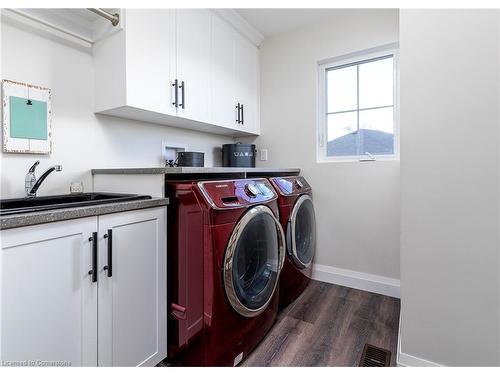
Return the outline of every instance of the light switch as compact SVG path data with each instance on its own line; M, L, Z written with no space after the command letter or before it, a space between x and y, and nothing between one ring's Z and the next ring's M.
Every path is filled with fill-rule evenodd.
M268 150L266 149L261 149L260 152L260 160L263 161L267 161L268 159Z

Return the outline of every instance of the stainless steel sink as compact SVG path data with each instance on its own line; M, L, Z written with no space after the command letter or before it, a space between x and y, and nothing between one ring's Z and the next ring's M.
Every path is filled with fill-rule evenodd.
M114 203L147 199L151 199L151 196L144 195L126 194L104 193L86 193L35 197L29 198L7 199L0 200L0 216L13 214L24 213L64 208L96 205L106 203Z

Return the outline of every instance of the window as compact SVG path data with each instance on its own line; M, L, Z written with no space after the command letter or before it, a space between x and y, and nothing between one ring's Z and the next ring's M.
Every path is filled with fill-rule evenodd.
M394 159L398 157L399 149L398 129L397 50L392 46L353 55L325 63L319 64L319 73L320 89L319 93L318 140L318 161L361 160Z

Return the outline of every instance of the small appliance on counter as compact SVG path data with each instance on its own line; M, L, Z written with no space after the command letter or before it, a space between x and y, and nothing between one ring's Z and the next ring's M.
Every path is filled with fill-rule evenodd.
M255 167L256 153L256 148L254 144L244 144L240 142L233 144L222 144L222 151L223 167Z
M200 152L192 152L180 151L182 152L178 152L177 157L176 165L174 166L183 167L204 167L204 153Z

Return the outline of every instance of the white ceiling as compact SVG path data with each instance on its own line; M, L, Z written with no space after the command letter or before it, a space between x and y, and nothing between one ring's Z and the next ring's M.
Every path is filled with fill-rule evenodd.
M265 37L269 37L280 33L297 29L316 22L331 15L339 13L340 9L234 9L239 14L251 25L256 29Z

